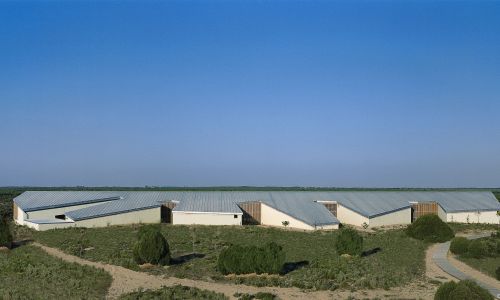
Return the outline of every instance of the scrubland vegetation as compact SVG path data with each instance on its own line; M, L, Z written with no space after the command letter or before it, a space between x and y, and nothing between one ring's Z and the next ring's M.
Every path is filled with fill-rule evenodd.
M435 300L494 300L493 296L485 289L481 287L474 282L469 280L464 280L457 283L452 281L442 284L438 289L435 295Z
M497 275L497 271L500 266L500 235L497 233L489 237L472 240L468 240L462 237L457 237L452 240L450 246L450 251L458 256L459 259L474 268L489 275L498 279Z
M53 257L36 247L24 245L8 251L0 251L0 299L104 299L111 282L111 276L105 271L86 266L78 265L74 263L68 263Z
M362 234L364 239L363 250L367 251L380 248L377 252L365 256L341 257L337 252L335 246L339 232L335 231L304 232L283 230L256 226L183 226L161 225L161 233L168 241L170 248L171 262L168 267L157 266L146 270L149 272L185 278L226 281L262 286L294 286L307 289L368 288L386 288L403 285L417 279L423 279L425 270L424 262L426 243L408 237L403 230L397 230ZM112 227L88 229L74 228L41 232L33 232L34 239L49 246L59 248L67 253L76 254L90 260L100 261L141 271L134 259L133 250L140 226L110 226ZM217 268L218 256L231 245L263 247L272 242L281 246L285 255L283 275L266 275L224 276ZM85 251L73 251L76 249L92 249Z
M123 295L118 299L123 300L151 300L155 299L170 300L224 300L228 299L224 294L212 292L213 291L201 290L193 287L189 287L178 285L171 287L164 287L160 289L154 290L143 290Z
M165 238L161 233L159 225L147 225L140 228L137 235L138 239L134 246L133 251L134 260L139 264L149 263L150 264L164 265L169 264L170 260L170 253L169 246Z

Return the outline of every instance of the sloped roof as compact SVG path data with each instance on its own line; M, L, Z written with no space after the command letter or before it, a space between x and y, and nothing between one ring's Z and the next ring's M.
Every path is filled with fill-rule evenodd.
M435 201L447 212L500 210L500 204L491 192L471 191L425 191L421 192L405 191L343 191L321 192L297 191L263 191L259 192L245 191L238 192L222 191L207 192L201 191L171 192L151 191L115 191L105 192L83 191L30 191L22 194L13 200L22 209L27 212L31 211L57 207L68 207L67 216L75 220L94 218L154 207L158 207L163 203L170 201L179 201L173 211L178 211L231 213L238 214L242 212L237 204L242 202L259 201L312 226L318 225L339 224L338 219L329 212L324 206L316 201L336 201L342 205L364 216L371 218L410 207L410 202L428 202ZM71 210L71 206L89 203L104 202L108 202L76 210Z
M14 203L24 211L26 212L54 208L101 202L120 199L122 193L118 192L104 191L26 191L14 199Z

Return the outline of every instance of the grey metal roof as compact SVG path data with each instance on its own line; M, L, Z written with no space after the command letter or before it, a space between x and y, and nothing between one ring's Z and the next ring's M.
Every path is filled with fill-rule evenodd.
M87 219L95 218L124 213L132 211L142 210L161 206L161 204L166 202L165 193L159 192L122 192L123 199L118 201L112 201L76 210L66 212L65 215L75 221Z
M100 191L26 191L14 199L14 203L24 211L26 212L39 210L77 205L100 202L119 199L122 194L118 192Z
M243 213L236 203L235 200L222 192L207 192L193 193L185 192L174 195L169 195L170 198L179 202L173 210L174 211L204 212L220 213L241 214Z
M199 191L187 192L125 191L99 192L85 191L81 192L67 191L54 191L48 192L37 191L24 193L14 199L17 205L25 211L29 211L57 207L68 207L67 216L75 220L94 218L114 214L160 206L160 204L170 201L179 201L173 211L209 212L230 213L238 214L242 213L237 204L242 202L259 201L312 226L318 225L335 224L340 222L323 205L314 201L336 201L342 205L364 216L371 218L409 207L411 202L428 202L435 201L447 212L500 210L500 204L491 192L467 191L422 192L402 191L343 191L321 192L296 191L248 192L207 192ZM67 206L104 201L112 199L120 199L77 210L72 210Z

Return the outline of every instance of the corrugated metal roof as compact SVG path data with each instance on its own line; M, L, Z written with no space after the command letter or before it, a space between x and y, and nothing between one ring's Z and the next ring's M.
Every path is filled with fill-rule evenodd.
M165 193L159 192L122 192L123 200L113 201L76 210L66 212L65 215L75 221L94 218L140 210L157 207L160 207L162 203L167 202Z
M101 191L26 191L14 199L15 204L26 212L61 207L83 204L101 202L111 200L117 200L123 194L119 192Z
M426 202L435 201L447 212L500 210L500 205L491 192L464 191L454 192L450 191L440 192L384 191L343 191L321 192L296 191L248 192L197 192L154 192L145 191L141 192L125 191L101 192L85 191L81 192L65 191L57 191L49 192L38 191L24 193L14 199L18 206L27 211L56 207L62 207L85 203L97 202L112 198L121 200L113 201L78 210L69 211L65 214L73 219L85 219L159 206L162 203L174 200L179 202L174 211L233 213L242 213L237 203L252 201L259 201L310 225L338 224L340 222L323 205L314 201L336 201L342 205L367 217L371 218L409 207L411 202Z

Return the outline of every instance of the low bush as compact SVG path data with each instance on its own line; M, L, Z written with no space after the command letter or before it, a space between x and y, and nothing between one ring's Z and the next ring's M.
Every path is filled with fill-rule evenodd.
M437 300L494 300L493 296L486 290L478 285L474 282L469 280L465 280L457 283L453 282L448 282L441 285L438 289L435 295L434 299Z
M282 247L273 242L267 244L263 247L249 246L231 245L220 253L217 264L218 270L223 274L244 274L255 273L260 274L264 273L273 274L277 274L281 272L283 268L285 258L285 254Z
M139 264L149 263L154 264L165 265L170 262L170 253L169 246L166 240L162 234L161 235L160 227L155 225L147 225L140 228L138 234L138 240L133 249L134 260Z
M438 215L431 214L420 216L417 220L407 227L406 232L410 237L417 239L435 243L448 241L454 237L453 231L448 224L447 224L440 219Z
M496 278L498 280L500 280L500 267L498 267L495 272Z
M224 300L229 299L224 294L211 291L207 290L202 290L194 287L190 287L179 285L174 285L176 286L166 287L166 286L156 290L141 290L120 296L119 300L150 300L154 299L175 300Z
M4 247L11 248L13 239L9 224L6 219L5 217L0 216L0 247Z
M460 255L466 254L468 251L468 249L470 242L469 240L463 237L456 237L452 239L450 246L450 250L453 254Z
M482 258L488 255L488 250L487 246L485 242L479 239L475 240L470 241L466 255L467 257L476 258Z
M343 228L345 229L341 229L337 238L335 245L337 252L340 255L344 254L355 255L360 255L363 250L363 238L358 232L353 229L347 228Z

